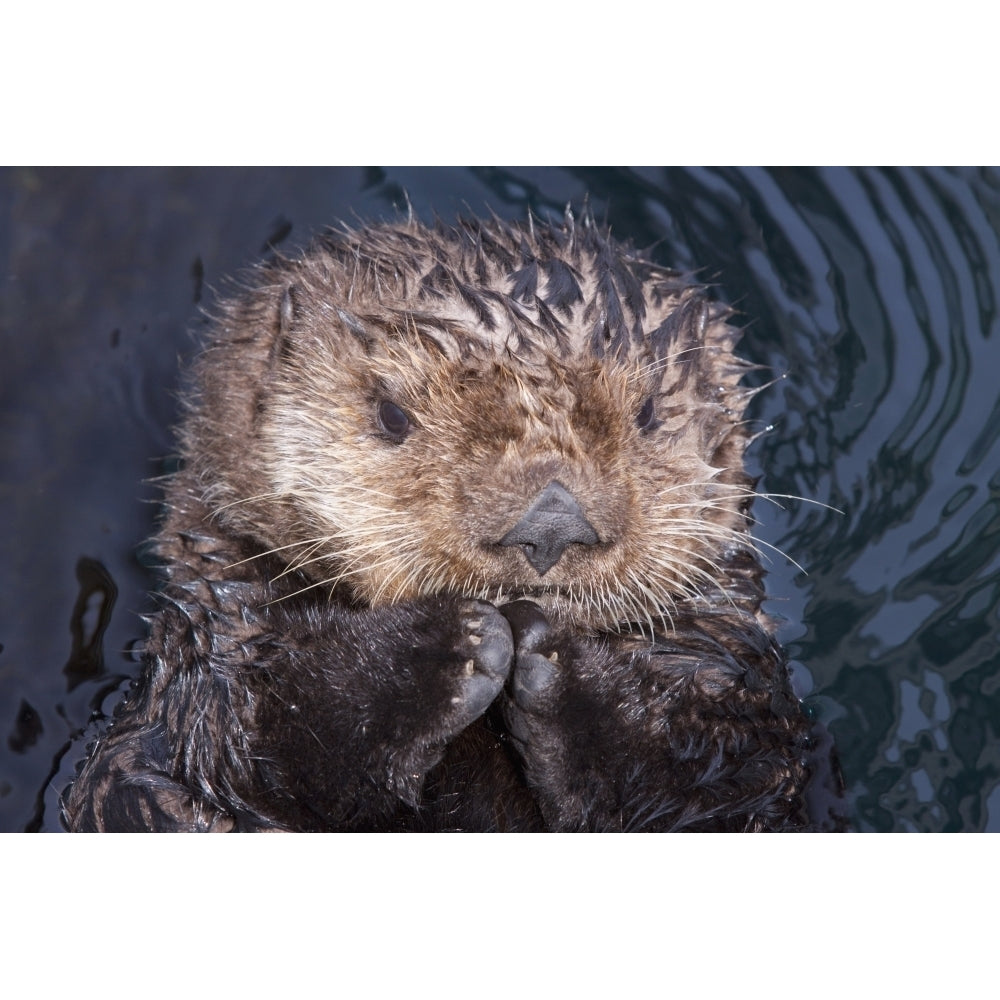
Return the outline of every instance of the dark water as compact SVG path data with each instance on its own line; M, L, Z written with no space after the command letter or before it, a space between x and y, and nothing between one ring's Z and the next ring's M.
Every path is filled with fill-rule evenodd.
M1000 830L1000 648L997 640L1000 591L1000 172L983 170L403 169L282 170L4 170L0 181L0 830L58 830L56 797L83 749L79 735L94 714L107 713L137 666L131 655L154 582L141 553L156 516L156 488L145 481L169 470L179 368L195 349L199 312L234 271L278 248L289 251L332 220L391 216L406 191L418 216L493 209L503 217L549 216L589 194L596 215L666 264L698 268L749 320L741 353L783 377L757 398L755 418L773 428L753 448L764 491L812 498L839 510L800 502L758 503L759 538L782 549L808 572L776 556L768 585L807 705L829 725L839 746L856 829L910 831Z

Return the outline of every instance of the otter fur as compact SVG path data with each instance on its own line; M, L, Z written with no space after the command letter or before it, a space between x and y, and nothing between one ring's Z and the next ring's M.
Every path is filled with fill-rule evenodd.
M166 574L141 673L63 798L64 823L73 830L790 830L808 828L809 726L762 608L762 570L747 526L754 485L744 471L748 365L731 353L740 333L702 287L613 240L586 214L578 221L568 212L563 225L469 221L428 227L412 220L326 234L300 256L260 265L242 294L221 305L207 349L198 362L181 434L182 465L167 487L165 520L155 543Z

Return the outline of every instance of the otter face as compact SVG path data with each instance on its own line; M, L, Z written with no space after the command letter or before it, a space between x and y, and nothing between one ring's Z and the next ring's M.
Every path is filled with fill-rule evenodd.
M505 357L453 360L419 346L394 344L324 365L309 351L308 363L288 369L275 390L262 431L269 486L294 509L299 538L273 537L274 544L299 543L291 561L315 581L345 585L365 603L397 602L435 593L463 594L500 603L526 596L554 615L595 629L635 619L660 625L677 600L694 597L717 586L713 568L720 545L741 543L743 488L720 481L720 471L699 458L702 441L686 427L678 429L656 365L650 378L641 366Z
M278 321L259 334L268 363L254 418L256 447L238 461L259 464L247 481L262 485L256 500L239 496L241 521L315 586L344 589L364 604L394 603L441 592L503 602L526 596L552 616L595 631L633 623L668 629L671 612L681 601L717 599L731 585L722 568L731 554L748 549L745 510L752 491L741 467L746 435L740 421L747 394L736 385L746 367L729 353L736 333L696 289L678 287L675 277L591 234L598 244L528 246L550 279L518 295L511 260L524 250L524 233L503 252L480 258L452 233L412 225L404 230L369 230L288 265L287 286L269 291ZM609 291L628 285L632 298L618 309L625 334L610 325ZM427 291L426 282L446 257L454 269L443 291ZM375 255L359 272L360 247ZM571 278L573 288L559 301L555 293Z

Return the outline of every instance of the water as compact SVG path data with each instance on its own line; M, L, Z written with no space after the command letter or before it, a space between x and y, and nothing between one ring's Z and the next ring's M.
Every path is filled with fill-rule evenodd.
M232 274L277 247L288 250L331 221L390 217L406 195L421 218L492 209L503 217L552 216L588 195L596 215L664 263L694 268L747 318L742 354L765 366L753 416L764 429L750 456L766 491L820 501L757 505L758 537L790 555L771 564L769 610L780 617L800 693L838 742L857 830L1000 830L1000 649L997 642L1000 593L1000 172L979 170L417 169L284 170L7 170L0 173L0 663L0 830L58 829L56 797L82 751L81 734L93 714L109 713L136 664L132 652L154 584L141 548L156 516L154 477L169 470L180 368L195 350L200 313Z

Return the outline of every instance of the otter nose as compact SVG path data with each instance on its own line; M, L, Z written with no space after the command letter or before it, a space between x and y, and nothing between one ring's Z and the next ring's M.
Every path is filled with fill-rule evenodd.
M573 495L554 479L537 495L524 515L500 540L499 544L505 546L519 546L527 560L541 577L557 563L568 545L573 544L594 545L600 540Z

